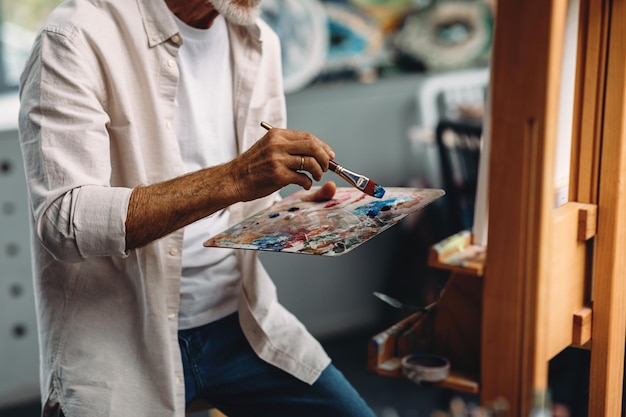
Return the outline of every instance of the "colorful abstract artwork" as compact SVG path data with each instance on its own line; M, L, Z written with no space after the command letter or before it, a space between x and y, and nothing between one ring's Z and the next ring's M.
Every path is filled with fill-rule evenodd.
M386 193L382 199L371 197L352 187L338 188L333 200L318 202L302 200L311 191L299 191L268 208L259 212L206 241L204 246L309 254L327 256L338 256L348 252L391 227L410 214L423 208L444 194L444 190L434 189L400 188L386 188Z

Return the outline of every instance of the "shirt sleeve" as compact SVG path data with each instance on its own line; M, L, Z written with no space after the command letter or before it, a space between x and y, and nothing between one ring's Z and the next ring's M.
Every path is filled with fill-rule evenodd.
M37 238L54 257L63 261L74 262L94 256L125 256L125 221L131 189L111 186L111 169L110 140L107 128L109 120L106 110L106 95L96 49L88 48L88 43L72 25L60 27L48 26L43 30L35 43L20 82L20 115L19 120L20 138L31 206Z

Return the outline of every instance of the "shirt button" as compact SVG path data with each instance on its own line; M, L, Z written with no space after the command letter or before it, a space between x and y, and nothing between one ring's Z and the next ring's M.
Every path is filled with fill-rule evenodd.
M168 252L171 256L175 256L177 255L179 251L178 252L178 248L174 247L170 247Z
M166 124L166 126L167 130L171 131L172 129L172 123L171 121L167 121Z
M179 44L180 42L180 36L176 34L174 35L173 35L171 39L175 44Z
M176 382L179 386L182 382L182 380L180 376L176 376Z
M175 312L169 312L167 316L169 320L173 320L176 319L177 315Z
M169 59L167 63L168 67L173 68L175 65L175 60L171 59Z
M151 37L152 40L154 41L158 41L159 39L159 35L157 34L153 34Z

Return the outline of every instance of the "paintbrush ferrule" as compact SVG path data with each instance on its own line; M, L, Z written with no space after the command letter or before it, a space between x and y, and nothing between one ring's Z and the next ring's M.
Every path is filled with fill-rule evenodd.
M331 164L330 169L350 183L354 186L362 191L364 191L370 179L364 176L351 171L339 165L335 164Z

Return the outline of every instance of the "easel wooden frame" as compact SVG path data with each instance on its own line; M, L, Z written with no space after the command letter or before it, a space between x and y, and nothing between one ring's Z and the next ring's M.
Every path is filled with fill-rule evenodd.
M546 392L548 361L572 342L573 316L580 308L591 307L593 313L589 416L618 416L621 412L624 347L626 336L626 164L626 3L622 0L581 0L578 76L576 93L570 203L554 208L554 171L557 112L563 39L567 0L502 0L498 3L492 61L491 147L489 185L489 239L484 280L481 364L481 399L484 403L503 396L509 403L512 416L529 416L534 399ZM597 235L591 240L594 229L579 239L578 222L580 213L594 214L597 210Z

